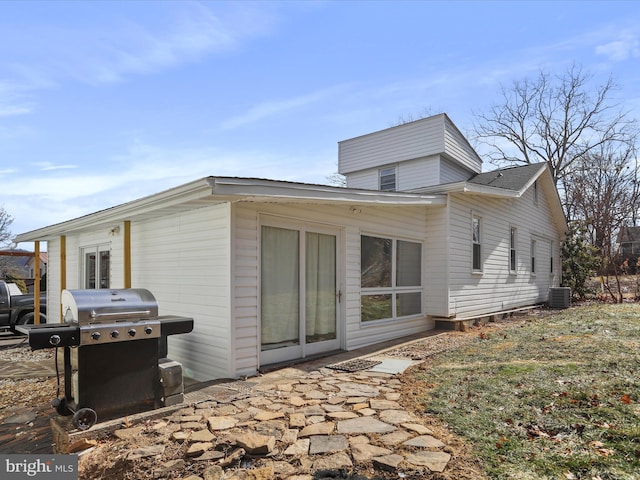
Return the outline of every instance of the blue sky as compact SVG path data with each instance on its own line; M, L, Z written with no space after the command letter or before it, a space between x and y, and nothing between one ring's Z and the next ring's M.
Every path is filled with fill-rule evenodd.
M479 2L317 2L80 1L75 2L0 1L0 203L14 218L12 233L20 233L97 211L206 176L247 176L324 184L337 169L337 141L396 125L399 119L446 112L463 133L470 134L476 114L500 101L500 86L537 75L539 69L561 74L575 62L594 75L594 86L612 75L619 86L612 99L640 119L640 2Z

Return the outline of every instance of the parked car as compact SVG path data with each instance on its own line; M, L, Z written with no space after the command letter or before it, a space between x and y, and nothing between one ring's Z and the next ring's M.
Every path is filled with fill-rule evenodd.
M34 294L23 294L16 284L0 281L0 328L9 328L15 332L15 325L35 324L35 317ZM39 312L40 323L46 323L46 292L40 293L40 314Z

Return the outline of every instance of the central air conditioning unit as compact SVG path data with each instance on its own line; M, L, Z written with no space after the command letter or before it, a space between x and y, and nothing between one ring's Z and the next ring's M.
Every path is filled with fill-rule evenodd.
M550 308L555 309L565 309L571 306L571 291L570 287L551 287L549 290L549 297L548 304Z

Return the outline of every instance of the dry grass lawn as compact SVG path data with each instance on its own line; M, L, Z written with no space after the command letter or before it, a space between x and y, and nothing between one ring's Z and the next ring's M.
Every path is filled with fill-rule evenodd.
M405 377L419 395L423 412L438 418L469 445L489 478L502 479L640 479L640 306L636 304L610 305L603 304L574 307L556 314L534 316L519 325L480 335L465 347L440 355L410 371Z

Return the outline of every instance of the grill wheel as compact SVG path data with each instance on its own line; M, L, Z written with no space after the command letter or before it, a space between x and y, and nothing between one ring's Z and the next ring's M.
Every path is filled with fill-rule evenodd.
M74 415L72 421L73 425L78 429L83 431L89 429L95 424L97 420L97 416L96 412L92 409L88 408L80 408Z

